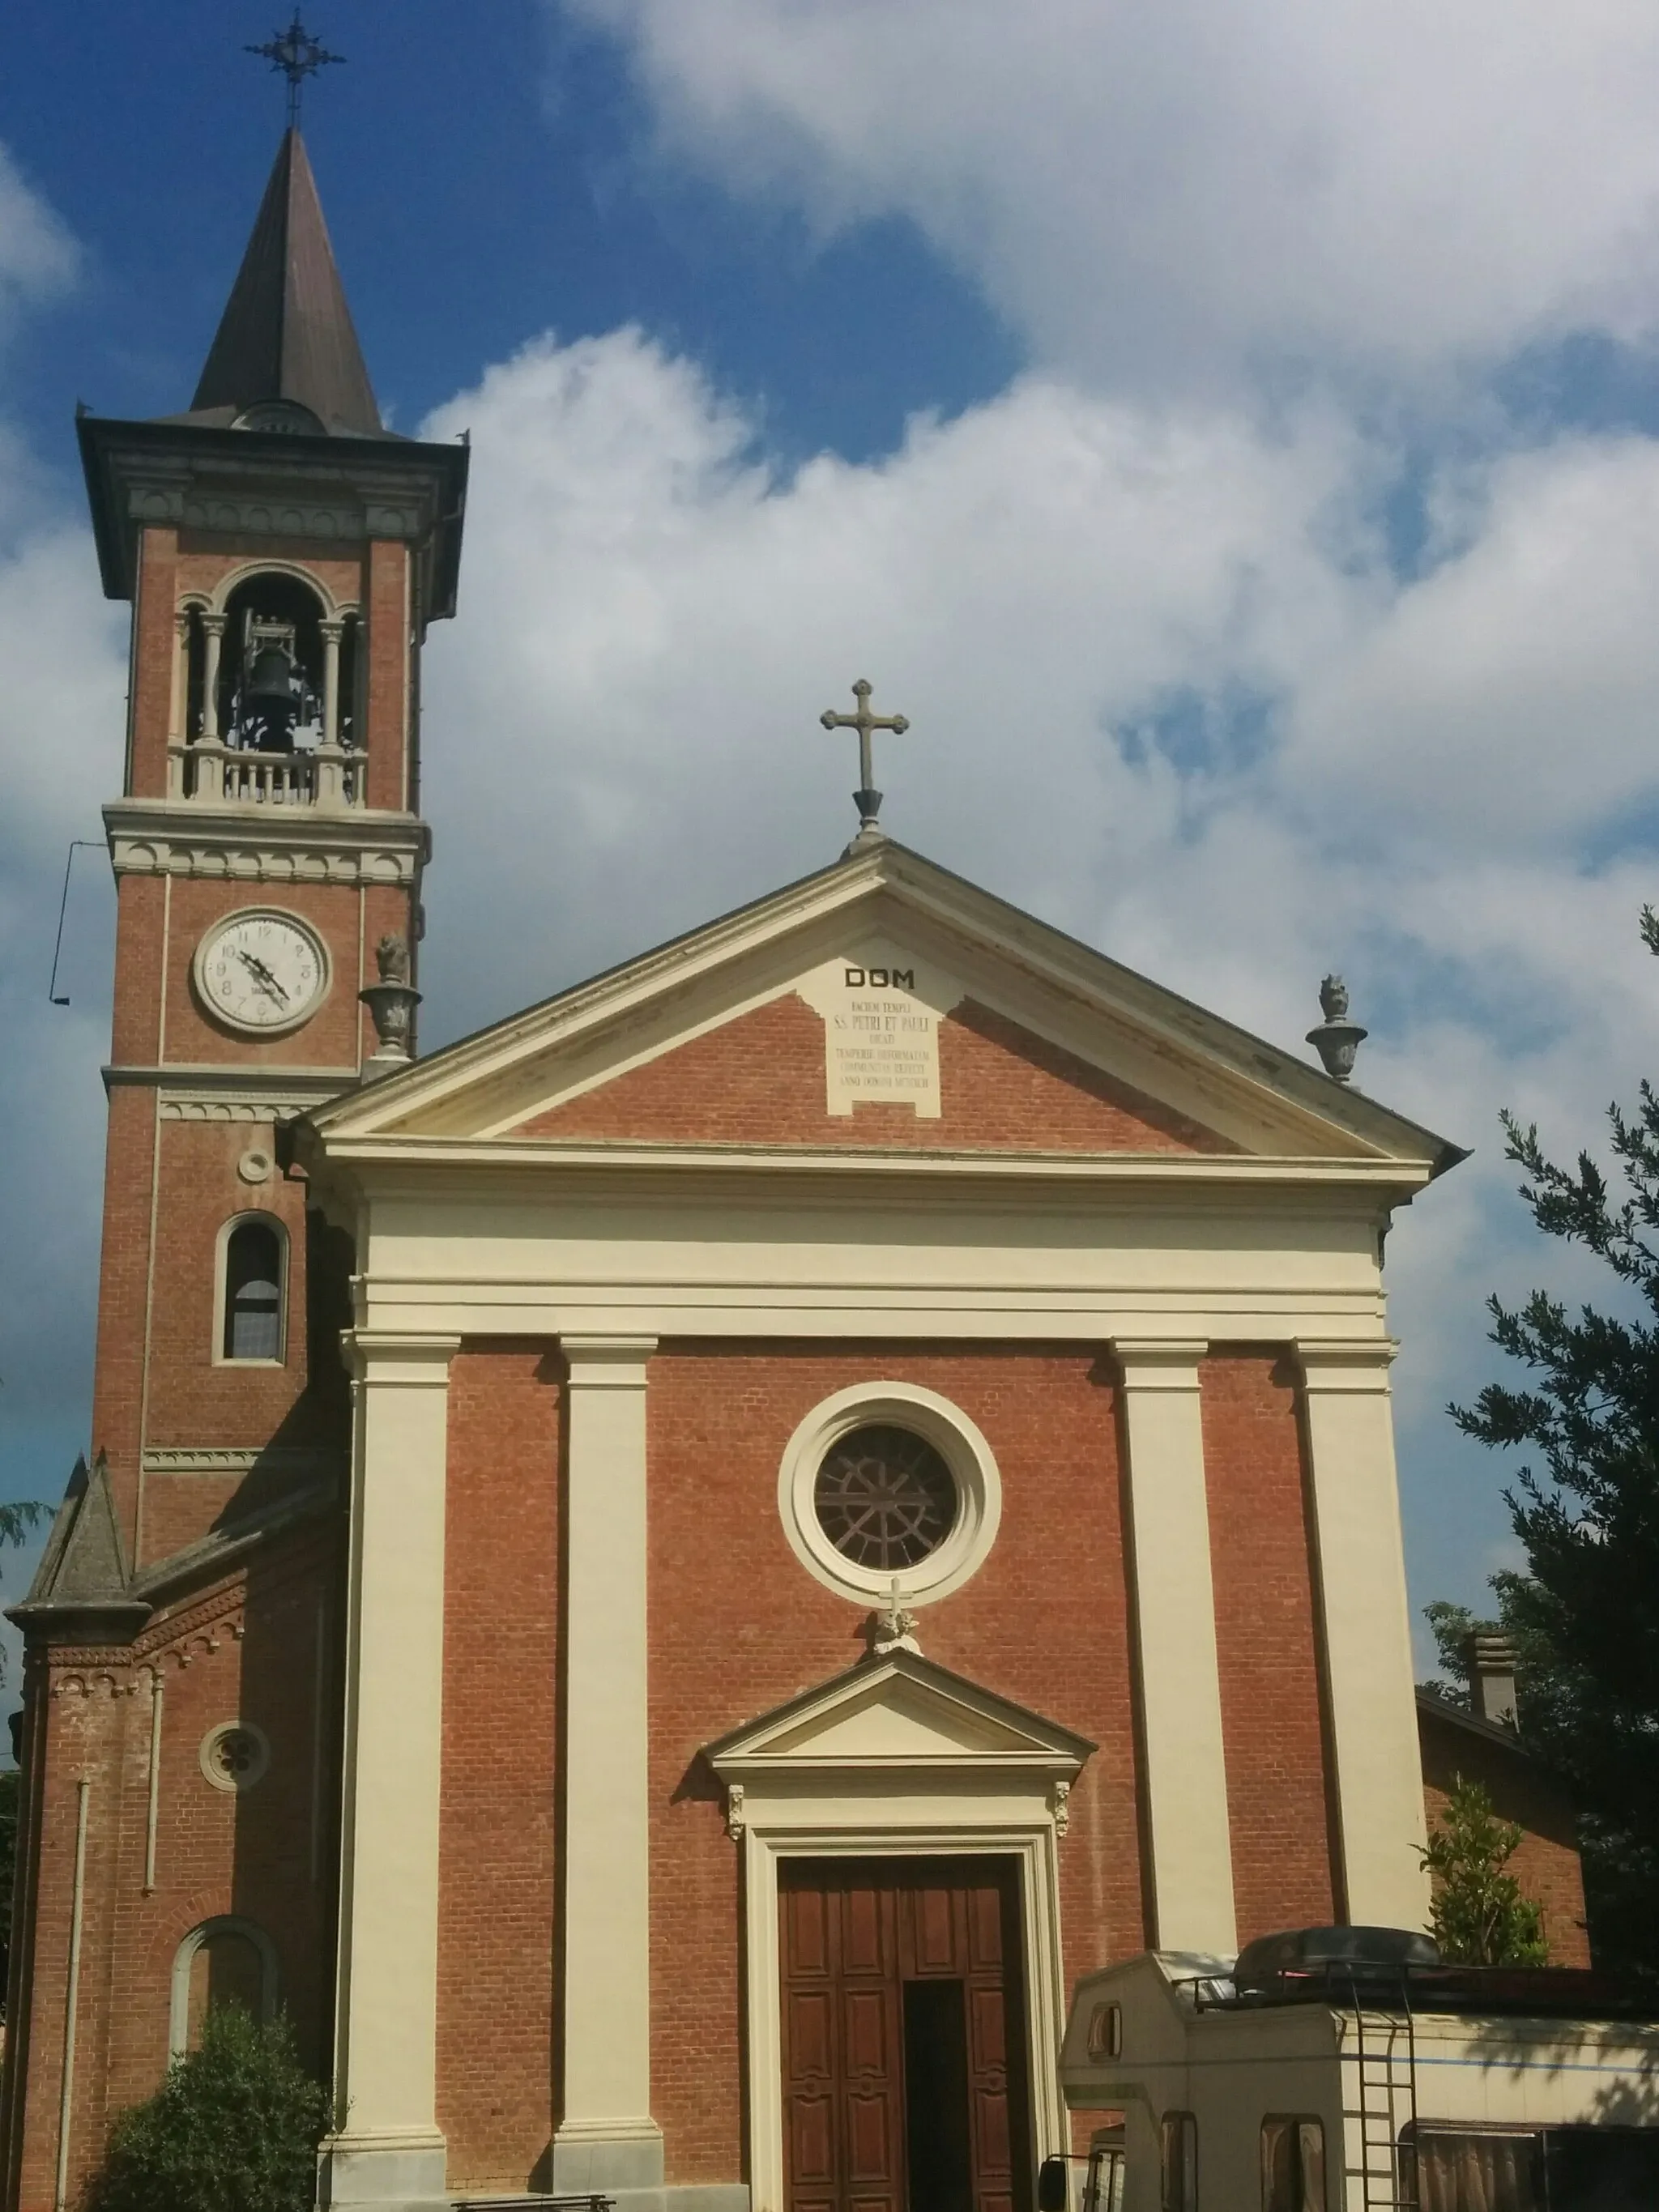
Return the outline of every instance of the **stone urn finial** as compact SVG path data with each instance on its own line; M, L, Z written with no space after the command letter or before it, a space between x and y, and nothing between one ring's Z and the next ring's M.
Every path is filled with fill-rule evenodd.
M1349 993L1340 975L1330 973L1322 979L1319 996L1324 1019L1308 1032L1306 1041L1316 1049L1328 1075L1344 1085L1351 1079L1358 1046L1369 1034L1366 1029L1349 1018Z
M380 981L364 988L358 997L368 1009L376 1031L377 1047L363 1065L362 1079L370 1081L410 1062L413 1014L422 995L409 981L410 963L408 945L402 936L390 933L380 937L374 951Z

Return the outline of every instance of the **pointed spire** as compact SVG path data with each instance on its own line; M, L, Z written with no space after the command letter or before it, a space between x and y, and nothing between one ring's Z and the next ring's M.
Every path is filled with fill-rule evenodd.
M297 128L284 135L240 270L197 388L191 412L225 410L238 416L259 403L285 401L307 409L326 432L350 435L383 435L380 419L336 265L308 159Z
M78 1457L27 1596L27 1604L85 1604L122 1600L126 1595L130 1579L125 1546L104 1455L100 1452L89 1470L84 1456Z

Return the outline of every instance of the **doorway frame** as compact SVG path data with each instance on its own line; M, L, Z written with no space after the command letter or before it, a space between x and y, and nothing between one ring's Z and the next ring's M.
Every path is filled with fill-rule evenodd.
M871 1804L864 1819L849 1805L846 1820L824 1803L744 1805L745 2000L749 2121L749 2175L752 2212L787 2212L783 2135L781 1964L779 1936L779 1867L785 1858L886 1859L1000 1857L1016 1862L1024 1980L1027 2077L1033 2157L1037 2160L1069 2140L1058 2073L1064 2008L1054 1823L1048 1807L994 1807L971 1796L957 1804L940 1797L887 1807Z

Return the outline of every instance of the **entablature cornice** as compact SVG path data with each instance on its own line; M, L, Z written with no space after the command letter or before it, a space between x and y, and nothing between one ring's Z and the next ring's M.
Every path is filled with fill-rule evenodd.
M302 1133L301 1148L353 1173L369 1195L474 1195L492 1179L533 1177L551 1188L585 1184L611 1197L630 1182L648 1195L653 1185L700 1183L728 1197L731 1181L741 1176L750 1197L797 1191L813 1180L842 1187L864 1181L934 1193L942 1183L986 1190L1051 1186L1072 1194L1088 1187L1201 1194L1206 1206L1229 1192L1340 1193L1386 1205L1405 1202L1432 1178L1433 1163L1382 1158L1269 1158L1174 1152L1101 1154L827 1147L567 1142L389 1136L354 1139Z
M286 816L268 806L204 808L193 800L123 799L105 806L104 814L112 867L116 875L172 875L259 884L312 883L413 886L431 854L430 829L417 817L396 812L358 811L334 817L315 810L296 809Z
M112 1064L101 1070L106 1094L125 1086L158 1091L158 1113L162 1121L214 1122L287 1123L358 1082L359 1070L349 1067L306 1069L276 1066L266 1068L240 1065Z

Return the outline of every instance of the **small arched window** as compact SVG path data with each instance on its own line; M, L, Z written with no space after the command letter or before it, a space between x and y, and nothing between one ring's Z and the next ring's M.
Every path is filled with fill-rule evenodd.
M198 2046L207 2013L227 2002L239 2003L258 2021L273 2017L277 1998L276 1953L269 1936L256 1923L239 1917L225 1916L206 1921L186 1935L176 1953L172 1979L169 2042L171 2055L177 2057Z
M283 1356L283 1315L286 1238L281 1224L269 1217L252 1215L234 1224L224 1242L222 1357L227 1360L279 1361Z

